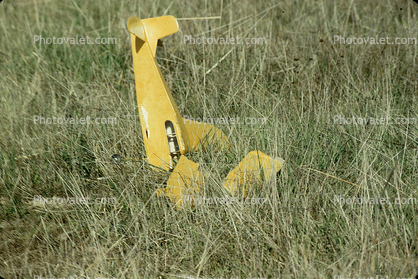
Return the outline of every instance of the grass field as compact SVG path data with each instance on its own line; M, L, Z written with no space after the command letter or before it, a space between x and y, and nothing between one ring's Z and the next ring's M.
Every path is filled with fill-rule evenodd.
M418 38L418 5L412 1L396 0L228 1L150 1L4 0L0 4L0 273L4 278L271 278L413 278L418 271L418 43L392 44L396 38ZM125 25L129 17L149 18L171 14L177 18L222 16L216 19L179 21L180 31L161 40L164 46L157 49L157 60L181 114L199 118L241 117L266 118L266 123L217 126L228 136L231 146L226 153L217 148L191 153L186 156L200 165L205 176L206 197L224 197L223 179L250 151L259 150L271 156L285 158L286 164L277 178L254 187L248 196L268 199L264 204L199 205L192 209L178 210L168 199L156 196L156 190L164 188L170 172L155 172L147 165L136 99L130 36ZM183 40L188 36L212 38L266 38L267 44L191 44ZM116 38L116 44L41 44L36 38L64 37ZM40 124L35 118L116 118L115 124ZM384 43L347 43L352 38L384 38ZM111 161L112 154L120 154L124 160L119 166ZM79 202L42 202L58 198L74 199ZM101 201L91 205L80 202L83 197ZM367 123L352 124L355 120L368 119ZM346 43L334 42L337 37L346 39ZM381 118L393 123L374 123Z

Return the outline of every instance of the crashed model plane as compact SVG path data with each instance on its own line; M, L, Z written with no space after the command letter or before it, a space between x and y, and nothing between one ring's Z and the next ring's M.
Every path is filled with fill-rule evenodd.
M174 169L167 182L167 187L157 192L168 197L181 209L183 202L183 195L198 195L203 186L204 181L202 172L197 169L199 165L191 161L184 156L187 152L192 151L215 144L220 144L225 148L229 147L228 139L221 130L212 125L198 122L192 123L186 123L178 109L155 58L158 40L179 30L178 22L172 15L141 20L136 17L130 17L127 24L128 30L131 34L133 61L137 100L142 132L148 163L156 169L168 170ZM228 174L223 184L226 189L233 194L251 181L260 181L262 174L265 179L269 179L281 169L284 161L279 158L274 159L258 151L252 151L243 159L237 167ZM173 158L179 158L176 167Z

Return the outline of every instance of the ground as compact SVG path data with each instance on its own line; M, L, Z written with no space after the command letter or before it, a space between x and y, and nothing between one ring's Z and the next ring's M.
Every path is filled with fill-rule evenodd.
M228 1L150 1L4 0L0 5L0 275L9 278L208 278L413 278L418 270L418 219L417 213L418 125L417 30L418 5L412 1L396 0ZM211 148L188 154L189 159L199 164L205 176L205 198L221 199L227 197L221 181L250 151L259 150L270 156L282 158L287 162L278 176L253 187L248 196L267 202L252 204L199 204L194 209L178 210L168 199L157 196L156 191L165 187L170 172L155 172L146 162L136 98L130 37L125 24L129 17L147 18L173 14L177 19L213 17L208 19L178 20L180 31L163 39L157 50L157 60L181 114L188 117L214 119L230 141L230 150ZM238 117L246 123L239 124L218 120ZM197 38L210 39L211 44L198 44ZM118 153L122 160L119 165L111 160ZM237 38L242 44L232 44L231 38ZM96 121L86 125L87 116Z

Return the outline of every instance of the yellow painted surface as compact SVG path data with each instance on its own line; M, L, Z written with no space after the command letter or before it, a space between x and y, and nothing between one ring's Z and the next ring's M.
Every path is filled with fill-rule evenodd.
M173 169L173 157L180 157L178 162L167 182L167 187L163 190L159 190L157 194L169 197L180 209L185 204L185 197L197 197L204 185L202 172L197 169L199 165L187 159L183 154L193 150L219 143L221 147L228 148L229 144L225 134L219 129L212 125L183 119L177 107L155 58L158 40L178 31L179 27L176 19L171 16L160 17L141 20L136 17L129 17L127 25L128 29L131 34L133 61L137 99L143 137L148 162L155 167L166 170ZM282 168L284 162L281 158L274 159L258 151L251 151L228 175L224 181L224 185L234 196L238 191L245 195L246 189L255 183L261 183L263 178L269 180ZM193 207L193 199L189 200Z
M157 194L161 196L165 196L171 199L172 202L176 204L179 209L185 204L183 203L190 201L190 205L193 206L194 204L194 197L197 197L202 191L204 183L203 178L204 178L202 172L198 170L199 164L193 162L189 160L184 156L181 156L177 164L169 178L167 182L167 187L162 190L158 190Z
M252 151L232 170L224 180L223 184L226 189L234 196L241 194L245 197L249 189L257 183L260 184L264 181L270 181L283 166L284 160L280 158L273 158L259 151ZM185 156L181 156L179 161L173 171L167 182L167 188L157 191L157 195L169 197L176 205L179 210L187 203L193 207L195 199L199 197L202 192L204 185L204 177L201 171L198 170L199 165L189 160Z
M246 195L247 189L251 187L256 183L261 184L264 176L264 181L270 181L275 174L281 169L284 163L284 159L278 158L274 159L267 155L259 151L250 151L247 155L226 177L223 184L226 189L233 194L236 194L238 190L244 196Z
M207 143L211 144L217 142L221 142L223 146L228 147L228 141L223 132L212 125L197 122L193 123L187 123L180 114L155 58L158 39L174 33L178 31L178 24L176 19L172 16L165 16L161 17L141 20L136 17L130 17L127 24L128 30L131 34L133 60L138 107L144 143L147 155L148 162L152 165L165 170L168 170L173 167L173 156L178 156L192 150L196 150L200 147L201 140L205 137Z

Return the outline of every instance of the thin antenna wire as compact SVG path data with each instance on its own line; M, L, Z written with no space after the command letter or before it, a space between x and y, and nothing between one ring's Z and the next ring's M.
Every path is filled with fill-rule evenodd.
M211 19L219 19L222 17L218 16L213 16L215 17L203 17L187 18L178 18L175 20L196 20Z

